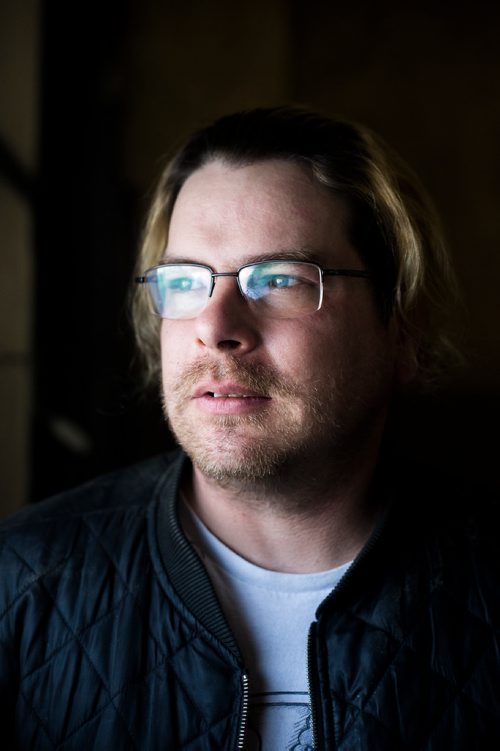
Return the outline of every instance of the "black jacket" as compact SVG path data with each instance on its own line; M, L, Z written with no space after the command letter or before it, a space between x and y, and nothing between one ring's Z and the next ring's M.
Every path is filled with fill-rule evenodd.
M177 484L186 458L180 454L159 458L103 478L17 514L0 526L0 748L29 750L138 749L150 751L219 751L241 747L251 666L246 669L203 566L180 529L176 513ZM493 516L481 524L471 521L455 493L431 479L410 475L406 469L378 482L377 493L388 499L389 512L334 593L320 607L309 638L309 672L317 749L348 751L465 751L500 748L499 569Z

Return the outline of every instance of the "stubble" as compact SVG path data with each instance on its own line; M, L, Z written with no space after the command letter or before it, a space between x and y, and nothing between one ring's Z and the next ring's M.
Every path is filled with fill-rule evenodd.
M323 452L327 443L334 444L343 429L334 411L341 397L334 383L328 395L321 395L314 383L305 388L303 384L285 379L269 366L244 364L238 359L230 356L222 363L199 362L189 365L178 375L173 383L164 384L163 398L164 412L171 429L179 443L204 475L220 484L239 484L252 485L273 482L301 471L312 462L319 451ZM236 382L250 392L270 396L269 407L265 405L254 413L239 415L196 415L192 402L192 394L197 384L209 378Z

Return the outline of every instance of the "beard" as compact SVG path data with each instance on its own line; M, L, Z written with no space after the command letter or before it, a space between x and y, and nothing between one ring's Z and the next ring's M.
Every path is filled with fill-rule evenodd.
M345 431L337 413L342 399L339 386L332 382L326 393L312 382L306 385L285 378L269 366L243 364L239 359L230 356L222 363L199 362L186 367L172 382L164 382L163 403L165 416L175 437L202 474L222 485L253 485L276 482L311 471L316 464L341 446ZM250 392L270 396L269 407L265 405L254 413L233 415L211 415L195 413L192 403L192 393L198 383L208 378L236 382Z

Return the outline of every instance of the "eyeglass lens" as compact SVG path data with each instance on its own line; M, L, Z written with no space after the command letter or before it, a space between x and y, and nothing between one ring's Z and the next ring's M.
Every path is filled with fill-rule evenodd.
M252 264L242 267L238 273L238 281L241 292L252 307L261 315L277 318L289 318L314 312L320 307L322 291L321 271L318 266L304 262L286 261L271 261ZM170 319L186 319L193 318L200 314L208 303L212 288L212 272L208 267L186 264L169 264L149 270L146 277L156 313L162 317Z

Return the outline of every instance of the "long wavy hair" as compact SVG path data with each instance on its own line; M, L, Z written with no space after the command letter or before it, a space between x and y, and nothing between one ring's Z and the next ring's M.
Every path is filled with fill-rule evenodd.
M302 165L321 184L346 201L350 209L349 238L374 278L374 287L380 312L385 320L396 315L401 331L415 341L417 373L416 381L423 387L434 387L461 358L450 331L454 308L459 300L457 283L445 244L437 215L430 199L413 172L382 140L366 127L343 119L327 117L295 107L253 109L224 116L192 135L168 163L162 173L147 216L136 270L137 274L161 262L167 243L170 218L179 192L190 175L208 162L219 159L237 167L271 159L282 159ZM148 383L158 383L160 368L159 319L151 313L142 284L133 293L132 316L135 335L145 368L145 378Z

